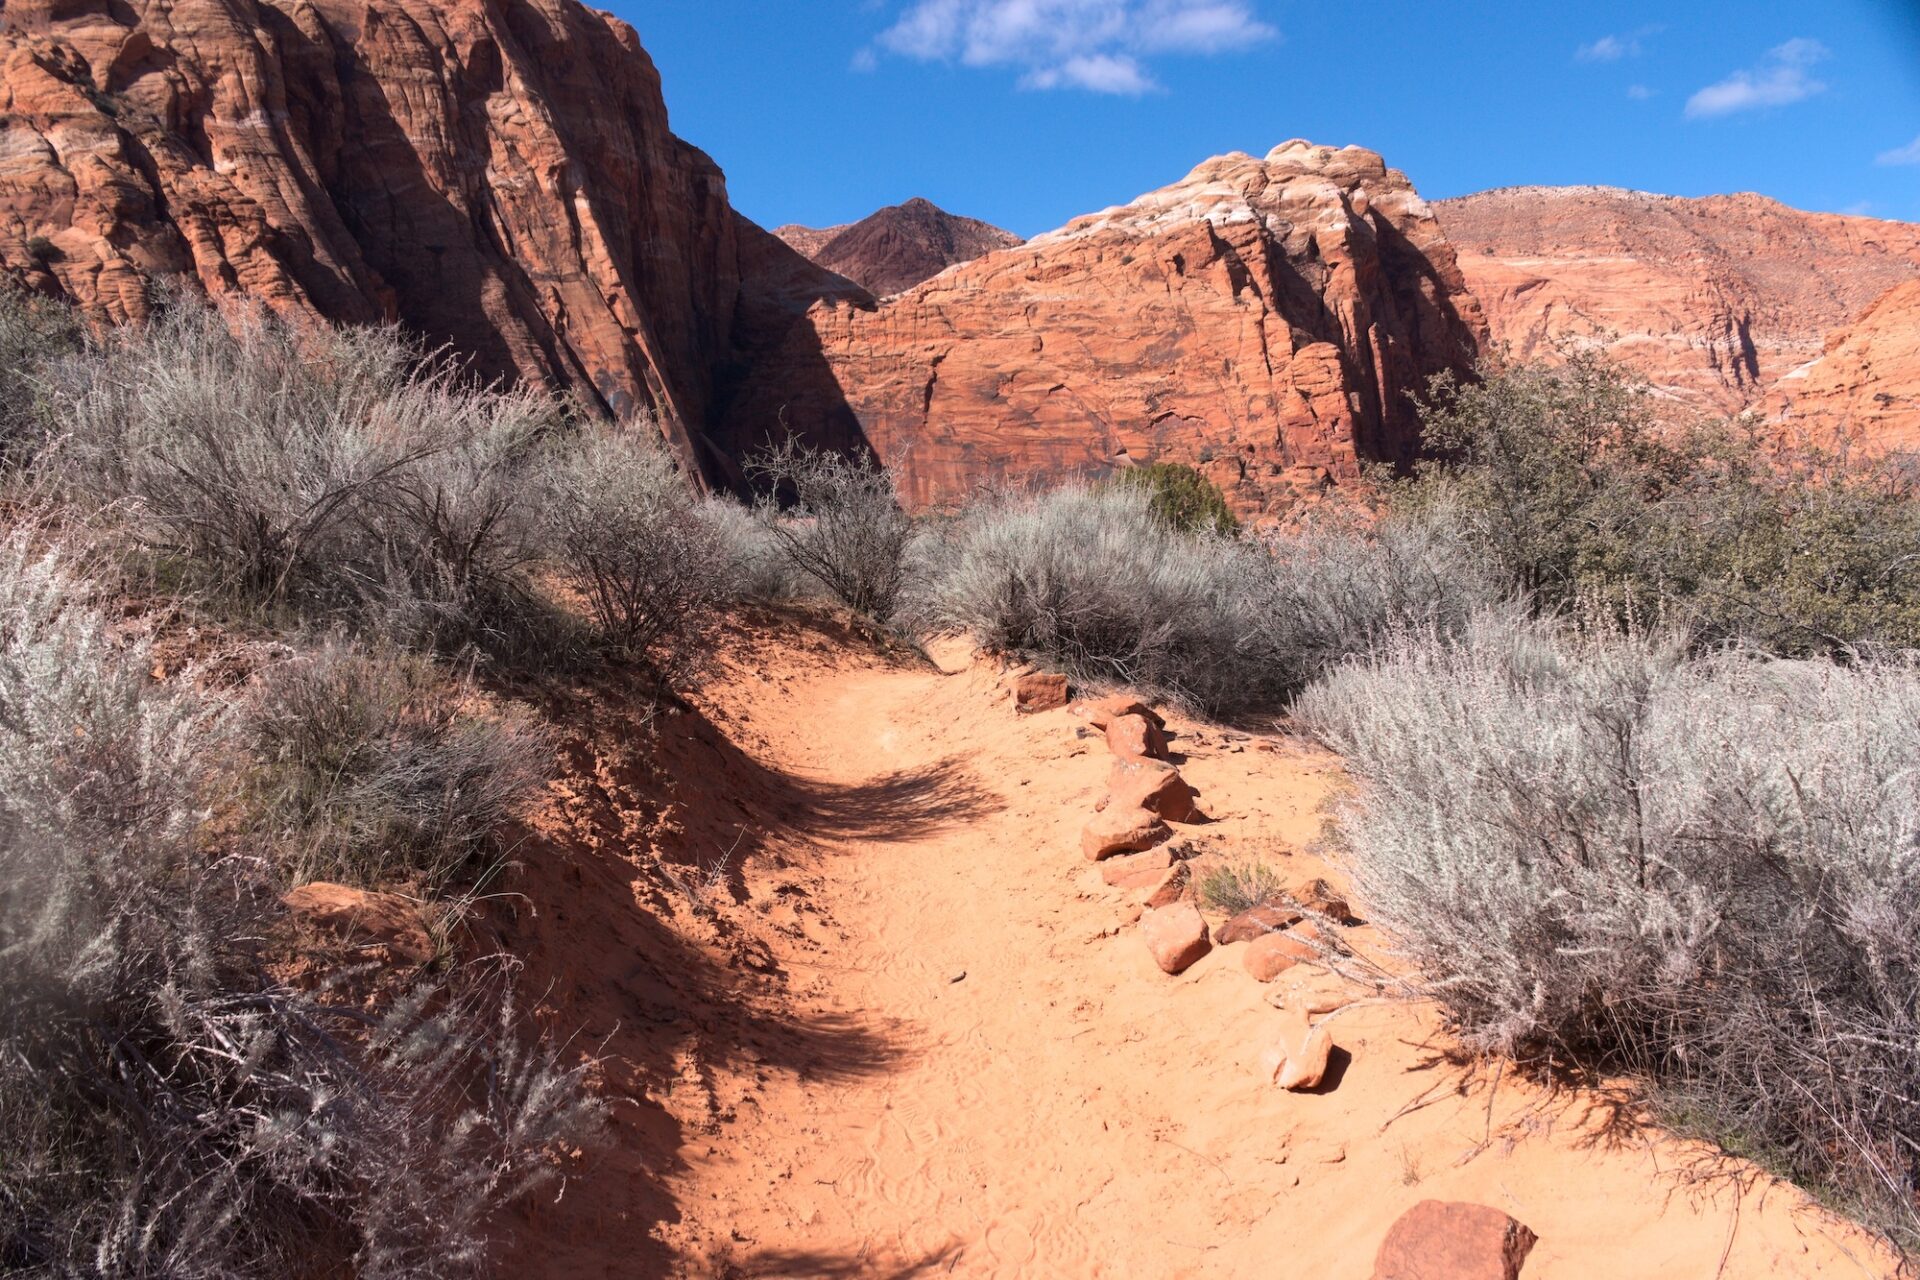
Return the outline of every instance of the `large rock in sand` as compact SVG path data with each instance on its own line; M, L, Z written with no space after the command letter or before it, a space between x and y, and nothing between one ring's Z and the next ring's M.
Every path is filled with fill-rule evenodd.
M1016 709L1023 713L1036 713L1065 707L1069 700L1069 685L1066 675L1051 673L1029 673L1020 677L1015 684Z
M1251 908L1235 915L1218 931L1217 940L1221 946L1242 942L1249 942L1287 929L1304 918L1300 911L1286 906L1268 904Z
M1147 946L1160 968L1170 975L1179 974L1203 957L1211 948L1207 925L1197 908L1191 902L1180 902L1173 905L1144 911L1140 921L1140 929Z
M1415 1205L1392 1226L1377 1255L1372 1280L1516 1280L1538 1237L1528 1228L1496 1208L1468 1203L1427 1200Z
M1167 741L1164 732L1142 716L1131 714L1115 718L1107 725L1106 738L1111 753L1122 759L1165 759L1167 752Z
M1165 729L1165 720L1142 700L1125 695L1115 694L1096 699L1084 699L1073 704L1072 711L1096 729L1105 731L1115 719L1131 715L1139 716L1158 729Z
M1082 851L1089 860L1099 861L1119 854L1143 852L1170 838L1172 831L1157 815L1140 808L1110 805L1089 820L1082 833Z
M1160 760L1123 760L1116 761L1109 774L1109 807L1122 810L1145 809L1171 822L1190 823L1204 821L1204 816L1198 808L1194 791L1175 767Z
M1242 962L1248 973L1262 983L1270 982L1294 965L1317 958L1318 953L1313 944L1319 937L1318 931L1309 923L1288 931L1264 934L1252 940L1243 954Z
M1316 1088L1323 1082L1330 1066L1333 1044L1330 1032L1324 1027L1315 1027L1303 1011L1284 1010L1277 1041L1262 1057L1262 1074L1283 1089L1299 1092Z

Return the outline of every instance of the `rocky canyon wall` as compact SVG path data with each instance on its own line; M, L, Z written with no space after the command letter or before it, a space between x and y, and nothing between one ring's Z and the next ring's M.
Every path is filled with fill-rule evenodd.
M1291 142L1260 158L1237 153L1206 162L1180 182L1028 242L960 264L882 304L824 303L745 379L720 428L728 450L748 449L776 422L841 445L868 444L897 468L914 506L949 504L985 480L1059 478L1152 460L1200 465L1247 514L1281 513L1302 495L1357 474L1365 461L1404 462L1417 448L1417 422L1407 395L1440 371L1468 368L1486 332L1441 228L1406 178L1370 152ZM809 369L831 375L810 384Z
M1561 342L1598 343L1649 381L1657 395L1683 411L1719 414L1780 411L1783 394L1806 382L1782 380L1823 355L1828 342L1895 286L1920 278L1920 225L1799 211L1757 194L1686 199L1601 187L1503 189L1435 204L1441 222L1455 246L1468 284L1484 306L1494 339L1520 358L1550 356ZM1799 416L1804 422L1819 412L1810 401Z
M614 413L657 408L683 452L712 471L718 461L698 448L713 412L715 373L737 362L739 340L778 341L781 327L821 296L864 296L858 288L817 268L732 212L719 168L670 132L657 73L630 26L569 0L11 0L0 17L0 258L13 276L118 321L146 314L150 277L185 276L215 294L245 294L279 310L348 322L395 320L460 351L485 375L525 379L578 395ZM748 297L741 284L750 272L762 283Z

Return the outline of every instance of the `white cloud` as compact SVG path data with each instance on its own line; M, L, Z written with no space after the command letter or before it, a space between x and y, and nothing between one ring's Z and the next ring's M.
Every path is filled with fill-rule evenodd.
M1888 166L1920 165L1920 137L1916 137L1912 143L1879 154L1876 159L1877 165Z
M1657 96L1657 91L1646 85L1637 83L1629 86L1626 92L1629 98L1636 101L1647 101Z
M1831 52L1817 40L1797 38L1771 49L1759 66L1735 72L1723 80L1698 91L1689 99L1684 113L1691 119L1718 117L1761 108L1794 104L1824 92L1828 86L1811 74L1811 68L1829 57Z
M876 50L921 61L955 61L970 67L1004 67L1022 70L1022 86L1044 89L1070 87L1111 94L1140 95L1157 88L1144 60L1160 54L1211 54L1244 48L1273 39L1278 32L1257 17L1252 0L913 0L909 8L876 40Z
M1576 52L1577 60L1587 62L1609 62L1616 61L1638 51L1638 43L1613 35L1609 35L1580 47Z
M1641 55L1644 51L1643 41L1664 31L1664 26L1654 23L1623 34L1608 34L1578 48L1575 55L1577 61L1607 63Z

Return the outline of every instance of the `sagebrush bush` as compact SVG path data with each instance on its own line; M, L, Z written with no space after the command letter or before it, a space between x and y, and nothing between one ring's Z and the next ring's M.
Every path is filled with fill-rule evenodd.
M1220 489L1210 480L1192 467L1177 463L1150 463L1117 470L1104 482L1110 486L1140 488L1150 496L1150 509L1177 531L1188 533L1211 533L1230 535L1239 531L1239 524Z
M443 888L461 869L494 848L495 832L530 796L550 767L550 745L543 733L512 711L478 712L476 692L451 681L425 660L398 652L364 651L334 640L266 671L243 708L245 743L252 762L252 811L290 881L326 880L373 888L407 880L430 892Z
M890 621L895 614L907 576L907 555L916 533L914 521L901 508L892 475L869 451L850 456L811 447L790 438L748 460L748 471L772 492L756 508L763 525L794 570L811 578L847 606L880 622Z
M554 1049L520 1043L506 1008L484 983L417 991L372 1016L289 990L265 975L261 950L276 927L279 886L251 847L228 852L210 838L206 814L232 797L233 717L182 680L156 688L147 650L116 645L86 587L60 556L18 532L0 541L0 973L0 1267L12 1275L233 1277L352 1272L365 1277L466 1277L485 1261L488 1223L501 1206L551 1175L554 1152L570 1148L595 1124L579 1070L563 1068Z
M0 469L10 469L34 457L44 445L51 428L47 372L50 365L81 348L84 332L71 309L27 293L0 281Z
M48 461L72 501L108 512L123 531L154 555L179 562L199 583L261 604L352 616L424 646L510 630L521 568L533 555L525 464L540 439L559 424L559 406L534 392L506 393L469 386L453 369L393 329L302 326L253 308L224 317L207 302L182 295L145 326L117 330L57 368L54 396L62 433Z
M727 600L773 602L787 600L803 593L810 578L804 581L778 539L757 512L729 496L715 494L700 501L698 517L709 526L720 552L724 595Z
M1458 642L1405 636L1376 658L1346 666L1300 699L1299 718L1347 759L1360 791L1339 813L1338 833L1361 900L1471 1045L1536 1062L1584 1063L1649 1079L1664 1113L1797 1177L1915 1240L1920 1154L1920 932L1920 670L1905 661L1866 662L1854 668L1728 653L1690 659L1679 641L1576 636L1508 612L1481 617Z
M736 587L736 573L723 531L673 462L652 423L641 421L622 428L591 427L558 442L546 467L538 498L552 556L583 591L603 636L620 650L649 660L663 671L678 673L687 667L702 625Z
M1264 540L1182 532L1154 513L1149 495L1133 487L1066 487L1044 493L987 495L965 510L930 550L913 612L922 628L967 630L991 648L1034 655L1065 666L1082 679L1124 684L1160 693L1212 714L1276 707L1329 665L1408 625L1457 626L1477 606L1497 597L1498 587L1437 517L1384 522L1376 529L1329 523Z

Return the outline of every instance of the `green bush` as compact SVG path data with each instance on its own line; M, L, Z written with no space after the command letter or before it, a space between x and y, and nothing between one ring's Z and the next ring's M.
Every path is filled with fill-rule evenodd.
M1920 645L1920 495L1913 470L1898 460L1847 461L1811 448L1788 448L1743 424L1668 425L1655 419L1648 393L1617 366L1594 354L1576 354L1560 365L1527 364L1466 385L1442 378L1424 409L1426 443L1433 457L1388 499L1402 507L1439 503L1464 520L1471 538L1515 585L1545 608L1600 614L1628 625L1657 621L1687 629L1703 644L1736 638L1784 653L1838 652L1856 645Z
M1239 525L1220 489L1197 470L1184 464L1157 462L1117 470L1105 482L1114 486L1139 489L1149 495L1151 511L1178 532L1229 535L1239 532Z

